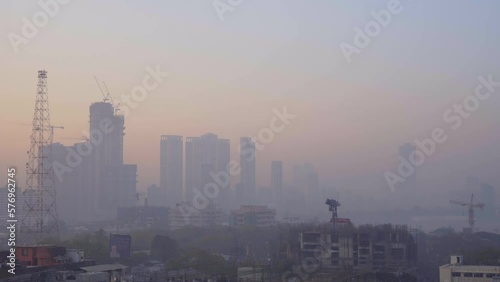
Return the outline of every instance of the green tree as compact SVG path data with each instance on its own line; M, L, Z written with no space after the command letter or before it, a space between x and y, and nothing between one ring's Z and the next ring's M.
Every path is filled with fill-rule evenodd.
M156 235L153 239L151 246L151 257L160 260L164 262L168 260L176 257L178 253L178 246L177 242L168 236L164 235Z

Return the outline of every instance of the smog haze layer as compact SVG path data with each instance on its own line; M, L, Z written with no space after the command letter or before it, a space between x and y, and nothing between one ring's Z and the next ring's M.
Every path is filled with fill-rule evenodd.
M352 2L338 1L243 1L230 9L221 10L211 1L90 1L69 1L30 38L25 37L22 43L8 34L22 35L26 20L33 22L33 15L43 10L36 1L0 1L0 62L0 102L3 106L0 116L3 133L0 168L17 167L20 186L24 187L26 152L29 148L38 70L48 70L50 116L52 124L65 127L55 132L53 141L72 146L89 129L89 105L104 100L94 77L105 82L113 99L130 109L125 118L124 163L137 164L137 190L144 193L151 184L160 184L160 135L200 136L211 132L231 142L231 160L240 161L238 146L242 136L257 137L261 130L268 127L276 108L297 116L256 155L256 188L271 186L271 160L283 161L284 182L293 186L293 165L310 162L319 176L320 185L369 197L392 193L386 178L386 171L397 173L399 146L433 137L433 129L440 128L446 137L417 169L417 189L427 200L411 204L424 207L448 206L450 190L465 187L465 177L474 176L495 187L499 186L500 144L500 88L498 17L500 3L492 1L401 1L377 31L368 26L380 16L379 10L388 10L389 1ZM124 100L148 73L147 67L170 74L133 107ZM474 95L478 85L484 85L479 78L491 81L492 93L475 107L466 97ZM454 105L470 102L474 110L461 114ZM6 183L6 174L0 174L0 181Z

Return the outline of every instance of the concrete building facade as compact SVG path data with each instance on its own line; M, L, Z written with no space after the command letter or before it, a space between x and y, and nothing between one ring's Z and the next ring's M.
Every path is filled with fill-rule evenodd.
M236 226L250 225L260 227L271 226L276 224L276 209L270 209L266 206L243 205L238 209L231 211L231 215L230 222L231 220L231 225Z
M500 266L469 265L463 265L463 256L450 256L450 263L439 267L439 276L440 282L487 282L500 281Z
M303 232L299 234L300 248L300 256L302 260L309 258L314 258L319 261L322 267L332 269L354 269L371 271L384 269L389 270L408 269L416 265L416 242L415 237L411 234L406 226L378 225L379 226L367 225L363 225L356 228L350 224L338 224L336 229L333 233L331 230Z

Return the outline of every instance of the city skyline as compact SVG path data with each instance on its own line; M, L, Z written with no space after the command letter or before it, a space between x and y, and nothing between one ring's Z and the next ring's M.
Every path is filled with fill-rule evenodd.
M0 207L0 280L43 281L316 281L415 282L472 280L488 282L500 280L500 74L499 0L414 1L410 0L339 1L323 0L226 0L100 1L44 0L28 1L0 0L0 128L2 132L0 151Z
M267 186L270 175L268 164L275 158L291 165L306 162L313 163L323 182L330 186L378 194L383 173L397 166L398 147L402 144L427 138L435 127L446 125L442 116L445 111L474 92L480 76L499 80L495 65L495 3L457 1L452 5L440 3L430 9L423 3L401 2L404 8L370 45L348 65L338 46L341 42L352 43L355 25L361 27L371 19L370 11L378 11L388 4L383 0L364 5L352 3L347 4L317 3L304 8L294 1L268 4L277 9L270 10L262 3L241 5L221 23L211 4L176 3L168 2L169 9L162 9L166 4L138 4L114 2L103 5L95 1L73 2L61 8L60 13L15 55L7 38L1 42L1 58L6 67L0 70L0 76L7 78L0 86L2 104L9 105L0 115L2 126L10 135L1 149L0 167L24 167L30 127L21 125L30 123L36 78L33 74L44 65L49 72L52 124L65 126L64 130L56 132L54 140L65 145L73 145L66 138L80 138L89 121L86 105L103 100L93 76L106 83L115 102L141 83L148 67L170 73L147 98L129 111L124 145L124 161L138 164L138 190L143 191L159 179L157 138L163 134L198 136L212 131L238 145L240 136L256 136L261 128L267 127L275 109L286 108L297 117L268 144L257 160L257 187ZM497 108L499 101L494 95L455 131L448 130L449 138L419 169L419 182L432 191L444 186L455 187L464 180L459 176L465 174L479 177L494 186L499 186L500 178L490 167L498 166L496 144L500 141ZM36 3L6 2L0 3L4 34L21 31L23 17L29 17L39 8ZM440 25L444 8L451 8L455 14L440 31L428 29L431 24ZM92 24L80 25L85 16L78 9L100 10ZM267 10L263 17L269 28L264 30L252 24L256 11ZM439 32L447 33L446 46L462 46L448 53L437 52L444 47ZM122 11L109 26L106 14L115 9ZM115 43L133 42L136 37L152 43L143 45ZM60 38L72 38L56 48L52 44ZM238 149L233 144L230 155L237 161ZM182 17L193 19L189 25L182 25ZM290 179L292 171L285 168L285 179ZM411 35L417 34L425 39L416 42ZM312 56L298 58L295 54L304 52ZM24 182L25 172L21 169L18 177ZM251 51L245 46L260 42ZM383 72L379 72L382 60L386 60ZM332 32L324 33L325 26L332 27ZM112 34L116 40L106 40L106 35ZM199 39L188 35L204 33ZM152 13L152 18L135 12ZM77 39L70 30L80 31ZM207 52L205 56L196 55L202 50ZM481 49L473 42L482 42ZM291 14L276 12L286 10Z

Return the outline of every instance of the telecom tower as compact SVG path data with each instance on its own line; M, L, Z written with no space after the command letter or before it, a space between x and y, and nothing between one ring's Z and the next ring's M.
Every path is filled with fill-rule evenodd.
M37 92L34 115L32 125L31 144L28 153L28 161L26 165L27 173L26 190L23 191L24 203L23 211L24 215L21 226L22 239L23 243L39 243L44 237L59 237L58 218L56 204L56 194L54 176L54 172L52 166L52 141L54 128L50 123L50 119L48 98L47 73L44 69L38 72Z

